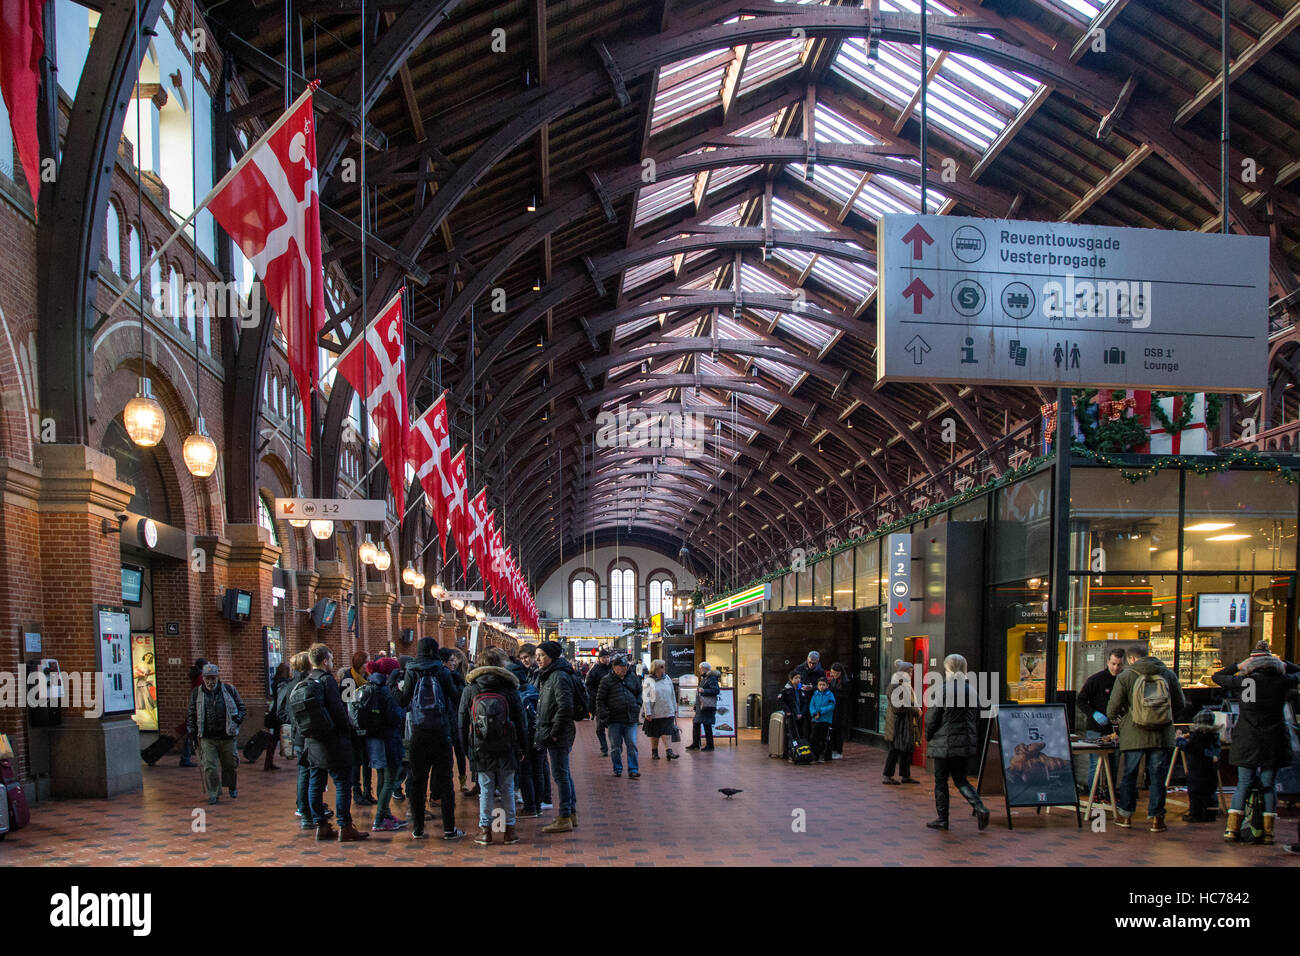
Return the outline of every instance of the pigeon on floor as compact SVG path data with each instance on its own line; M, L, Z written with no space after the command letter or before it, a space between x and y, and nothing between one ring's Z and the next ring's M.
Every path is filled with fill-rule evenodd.
M735 788L719 788L719 792L725 795L725 797L729 800L736 794L743 792L743 790Z

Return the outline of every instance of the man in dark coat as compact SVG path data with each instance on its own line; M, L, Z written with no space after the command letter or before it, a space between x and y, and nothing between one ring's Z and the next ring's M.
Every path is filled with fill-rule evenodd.
M636 737L641 706L641 683L631 671L629 659L621 654L614 658L610 672L601 680L596 697L597 719L608 728L612 744L611 753L614 777L621 777L623 768L621 756L623 744L627 745L629 779L636 779L640 777Z
M598 695L601 681L610 673L610 652L608 648L600 648L597 663L591 667L586 676L586 685L588 701L594 705ZM596 735L600 748L602 757L608 756L608 742L606 732L606 726L597 712L596 717Z
M1298 677L1295 668L1270 653L1268 641L1260 641L1251 655L1236 665L1224 668L1212 676L1214 683L1226 689L1241 701L1239 718L1233 728L1229 759L1237 769L1238 782L1230 805L1225 840L1239 842L1246 801L1252 782L1258 779L1263 795L1264 844L1273 844L1276 818L1275 771L1291 762L1289 735L1285 724L1284 709L1288 693L1297 686Z
M1144 756L1150 782L1148 815L1150 832L1163 832L1168 829L1164 824L1167 770L1175 744L1176 735L1173 723L1186 708L1185 700L1177 677L1160 659L1147 655L1144 648L1135 645L1127 650L1128 667L1117 679L1109 699L1106 716L1117 727L1122 764L1116 808L1117 824L1120 828L1130 828L1137 801L1137 776ZM1157 685L1161 679L1168 686L1169 721L1156 726L1139 725L1133 712L1133 696L1135 689Z
M538 647L538 660L541 667L538 676L540 692L537 715L535 738L536 747L546 749L558 793L559 812L555 821L542 828L542 832L551 833L569 832L576 827L576 793L569 767L569 757L576 734L574 722L574 682L578 680L568 660L564 658L561 645L554 641L545 641Z
M810 698L812 693L816 690L818 680L825 679L825 672L820 663L820 652L815 650L808 653L806 661L800 664L796 669L800 676L806 698Z
M453 749L452 735L459 703L456 685L450 672L438 657L438 641L430 636L417 641L417 657L408 666L398 692L398 704L410 713L411 739L408 783L409 811L412 839L425 839L424 823L426 795L432 774L432 791L439 797L445 840L454 840L466 835L455 826L455 798L452 769ZM413 708L417 689L421 689L420 701L431 700L436 696L442 701L440 710Z
M967 760L978 752L979 699L974 683L969 680L966 661L961 655L952 654L944 659L945 681L941 690L941 706L931 707L926 716L927 755L934 760L936 819L926 825L931 829L947 830L949 826L949 779L954 782L958 791L972 806L979 830L985 829L989 821L989 812L967 778Z
M243 702L234 686L220 680L218 665L207 662L202 668L202 684L192 690L187 721L187 733L198 740L204 781L210 805L219 802L221 786L227 787L231 798L237 798L237 776L238 756L236 748L239 730L246 713Z
M305 736L308 763L310 767L308 797L313 819L317 821L317 840L322 841L337 837L338 842L355 842L367 839L370 834L354 828L350 813L352 800L351 773L352 769L351 726L338 684L332 673L334 663L331 651L325 644L312 645L308 652L312 669L303 680L320 682L324 708L332 723L332 729L322 736ZM339 825L337 832L325 816L323 797L327 775L332 780L335 790L335 812Z
M504 844L519 843L516 833L515 778L525 740L526 722L518 689L518 678L506 667L508 655L499 647L490 647L484 654L486 664L469 672L459 708L459 726L465 751L476 768L479 791L479 830L474 842L484 845L491 844L494 793L498 792L505 815Z

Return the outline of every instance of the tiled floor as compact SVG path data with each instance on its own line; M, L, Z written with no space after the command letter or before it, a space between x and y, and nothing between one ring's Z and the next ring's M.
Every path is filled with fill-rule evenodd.
M1181 866L1295 865L1300 859L1273 847L1236 847L1223 844L1221 824L1186 825L1178 819L1184 807L1171 801L1167 834L1149 834L1141 824L1145 794L1135 829L1079 830L1071 813L1015 810L1015 831L1007 831L1000 801L992 797L993 823L984 834L977 833L972 817L954 807L954 830L943 834L923 827L934 815L929 775L916 788L880 785L881 751L849 744L843 760L804 768L769 759L757 736L709 754L686 753L681 761L650 760L643 741L641 779L613 778L609 762L599 757L592 723L584 723L573 753L581 828L570 834L548 836L538 831L552 816L520 821L521 844L480 848L467 839L449 845L438 839L438 823L430 824L431 840L416 843L406 833L376 834L360 845L319 844L298 829L294 808L294 770L288 766L269 774L256 765L240 766L240 799L207 807L197 769L179 769L175 755L144 771L144 790L114 799L50 801L34 807L32 825L0 842L0 864L181 865L318 865L338 863L486 865L720 865L724 864L1015 865L1131 866L1137 864ZM472 834L477 807L458 801L458 824ZM1295 817L1280 820L1280 838L1295 840ZM744 792L727 801L717 788L740 787Z

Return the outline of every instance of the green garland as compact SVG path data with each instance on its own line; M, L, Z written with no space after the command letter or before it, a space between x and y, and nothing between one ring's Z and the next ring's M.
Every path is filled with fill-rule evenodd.
M1118 419L1112 420L1099 414L1095 426L1087 412L1098 389L1074 389L1072 393L1074 400L1074 416L1086 447L1100 451L1128 452L1148 442L1148 433L1136 416L1121 415ZM1115 390L1110 393L1110 399L1114 401L1124 399L1123 391Z
M1233 449L1213 457L1161 455L1151 464L1134 468L1105 454L1077 444L1072 447L1072 455L1095 461L1104 466L1118 469L1121 477L1131 483L1146 479L1160 471L1170 468L1184 468L1201 476L1227 471L1236 465L1273 471L1279 474L1290 484L1300 484L1300 474L1290 467L1279 464L1274 458L1249 450Z

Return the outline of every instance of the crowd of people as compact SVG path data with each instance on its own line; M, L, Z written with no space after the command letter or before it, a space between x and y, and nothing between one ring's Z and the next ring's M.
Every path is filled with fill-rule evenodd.
M352 807L373 807L372 833L410 829L413 839L425 838L426 801L437 804L447 841L466 836L455 824L456 776L462 796L479 799L478 843L490 844L499 830L506 844L518 843L517 820L557 811L542 833L568 833L578 826L577 795L569 763L579 721L594 719L596 742L616 777L640 778L639 734L650 740L652 759L677 760L679 695L662 659L645 668L626 656L601 649L594 664L576 670L555 641L521 645L517 657L489 647L472 670L463 652L420 638L415 657L369 657L362 651L337 672L329 647L318 643L276 670L266 724L284 756L298 758L297 813L303 830L314 830L318 840L359 841L370 835L353 824ZM1115 812L1119 828L1131 829L1137 804L1139 771L1145 764L1149 780L1148 825L1152 833L1165 832L1166 774L1172 754L1181 751L1186 763L1189 808L1182 818L1191 823L1215 820L1222 738L1213 712L1202 708L1184 731L1174 725L1188 707L1177 677L1162 661L1138 646L1112 651L1103 670L1087 678L1077 698L1089 738L1113 734L1120 757ZM884 785L917 784L910 771L923 732L934 773L936 817L927 827L949 829L949 783L968 802L980 830L988 826L989 812L969 780L969 762L979 751L979 702L970 690L965 657L952 653L944 659L940 703L922 711L914 690L913 664L897 660L886 691ZM1214 673L1212 680L1240 705L1227 758L1238 771L1224 839L1241 843L1248 802L1263 809L1252 842L1271 844L1275 837L1277 772L1300 757L1292 752L1284 707L1300 685L1300 668L1274 655L1263 640L1245 660ZM220 679L219 667L201 659L195 663L182 765L191 765L191 739L197 747L209 804L237 796L238 736L247 712L236 688ZM778 698L789 742L809 741L814 763L842 758L850 694L843 664L824 669L815 650L789 676ZM711 752L720 678L708 662L700 663L688 751ZM408 820L396 817L393 803L408 803ZM323 793L333 784L334 808L326 808ZM271 745L263 767L275 770Z

